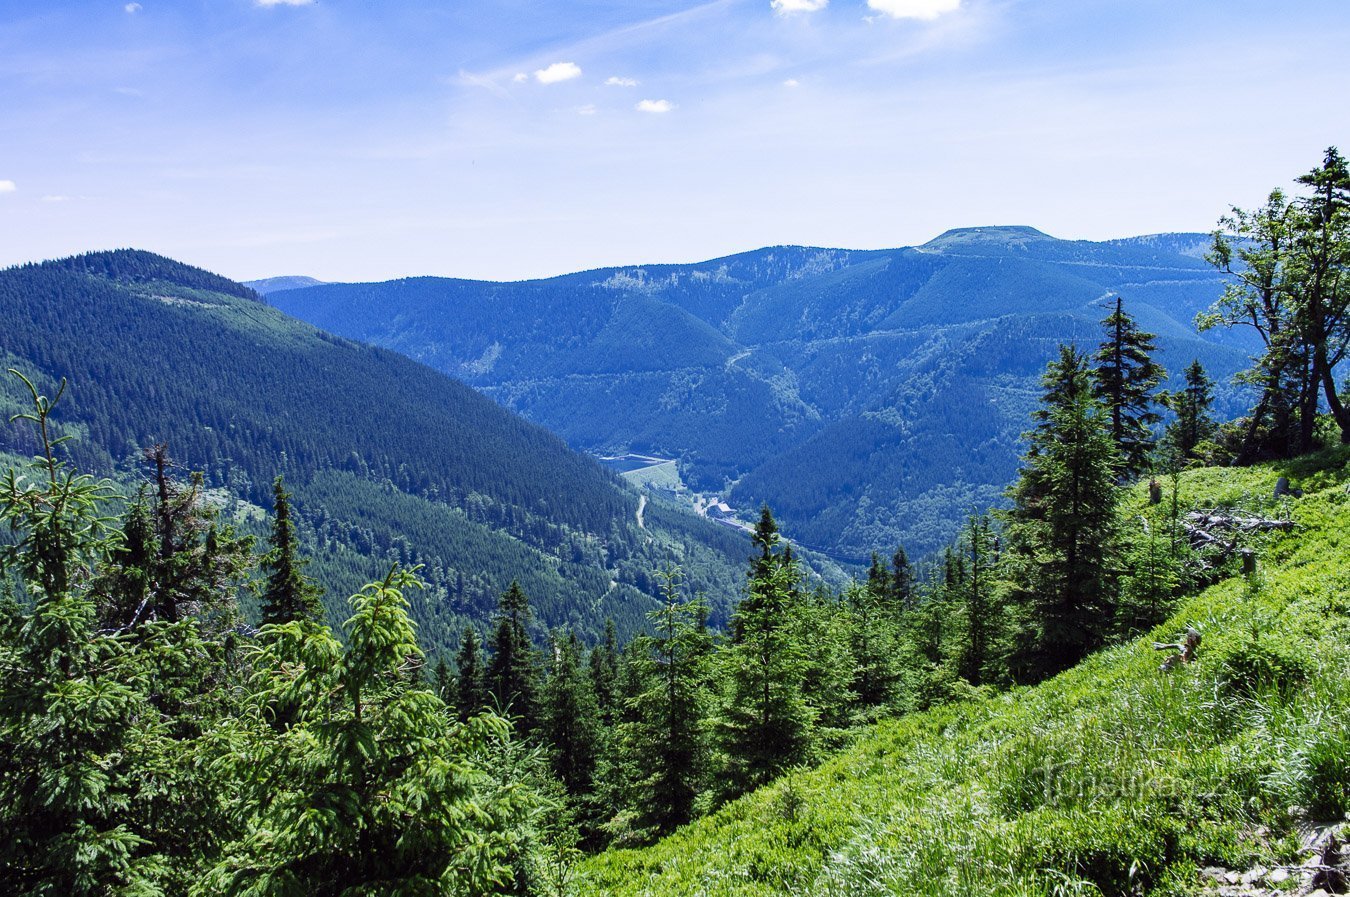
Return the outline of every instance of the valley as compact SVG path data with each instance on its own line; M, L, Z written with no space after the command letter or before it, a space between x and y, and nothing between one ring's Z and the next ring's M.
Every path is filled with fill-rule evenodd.
M1228 378L1244 365L1252 345L1241 332L1197 331L1193 319L1220 295L1227 280L1203 259L1209 238L1201 234L1168 234L1095 243L1056 239L1027 226L954 229L916 248L864 251L777 246L691 265L647 265L594 271L514 284L416 277L376 284L333 284L267 292L268 302L332 332L391 348L463 380L585 451L677 458L681 479L692 492L725 502L748 520L767 502L789 536L836 556L863 560L901 545L918 557L942 547L966 513L999 503L1013 474L1040 372L1060 341L1095 346L1109 297L1119 294L1144 328L1158 334L1161 362L1174 373L1199 358L1218 385L1217 407L1230 414L1246 401Z

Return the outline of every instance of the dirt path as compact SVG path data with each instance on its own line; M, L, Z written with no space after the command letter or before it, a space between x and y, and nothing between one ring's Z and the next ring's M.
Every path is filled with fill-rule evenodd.
M640 496L636 514L636 518L639 528L645 529L644 518L644 513L647 502L647 498L645 494Z

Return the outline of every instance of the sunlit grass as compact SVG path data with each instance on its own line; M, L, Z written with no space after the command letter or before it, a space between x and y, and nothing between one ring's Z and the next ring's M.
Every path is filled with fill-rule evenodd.
M1136 642L1101 653L1041 686L886 722L818 769L797 772L644 850L603 853L583 868L583 891L600 894L1008 895L1194 893L1204 865L1242 868L1290 860L1296 848L1294 825L1302 819L1340 819L1350 804L1350 539L1349 451L1337 450L1291 464L1239 470L1201 470L1182 476L1181 506L1228 507L1293 517L1296 531L1266 538L1257 575L1224 580L1182 603L1167 623ZM1197 662L1163 674L1152 641L1171 641L1192 624L1205 636ZM1282 474L1309 492L1302 500L1273 499L1274 482Z

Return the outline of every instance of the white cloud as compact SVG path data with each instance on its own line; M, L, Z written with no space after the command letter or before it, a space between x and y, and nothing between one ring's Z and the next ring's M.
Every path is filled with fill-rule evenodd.
M511 80L515 83L523 83L527 81L529 77L525 72L520 72L515 74Z
M300 6L313 4L314 0L254 0L255 5L262 7L289 6Z
M124 9L127 14L134 14L142 10L142 5L138 1L125 4Z
M535 71L534 75L537 81L542 84L551 84L574 79L580 77L582 73L581 67L572 62L558 62L550 65L545 68Z
M790 79L783 81L783 86L789 88L795 88L800 86L800 82L796 79Z
M637 111L656 114L666 113L670 111L675 107L667 100L663 99L657 100L645 99L637 103L635 107Z
M586 104L586 105L579 107L577 111L579 115L595 115L597 112L597 107L593 104Z
M0 194L12 193L16 191L17 187L14 181L10 180L0 180Z
M961 0L868 0L868 7L892 18L909 18L927 20L932 20L946 13L956 11L961 6Z
M628 87L633 87L638 86L639 82L635 79L626 77L611 76L603 83L607 86Z
M63 203L71 201L72 197L63 195L45 195L41 197L41 201L45 203Z
M829 0L772 0L771 7L780 14L788 14L800 12L808 13L819 11L828 5Z

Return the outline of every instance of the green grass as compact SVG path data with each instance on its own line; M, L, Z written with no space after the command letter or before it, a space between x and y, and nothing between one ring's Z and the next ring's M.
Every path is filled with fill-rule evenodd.
M639 487L674 489L679 488L682 484L676 461L667 461L662 463L625 472L621 475L625 480Z
M1209 505L1264 504L1281 472L1310 492L1286 508L1298 525L1295 533L1266 540L1257 575L1223 581L1184 601L1170 621L1139 641L1100 653L1073 670L1036 687L883 723L820 768L795 773L644 850L609 852L592 859L581 869L582 893L626 895L906 894L919 895L1184 894L1200 891L1199 868L1214 864L1240 869L1292 859L1296 848L1295 825L1302 819L1342 819L1350 805L1350 500L1346 488L1350 453L1340 449L1280 467L1197 471L1182 477L1181 500ZM1171 641L1189 624L1205 635L1197 663L1163 674L1153 640Z

